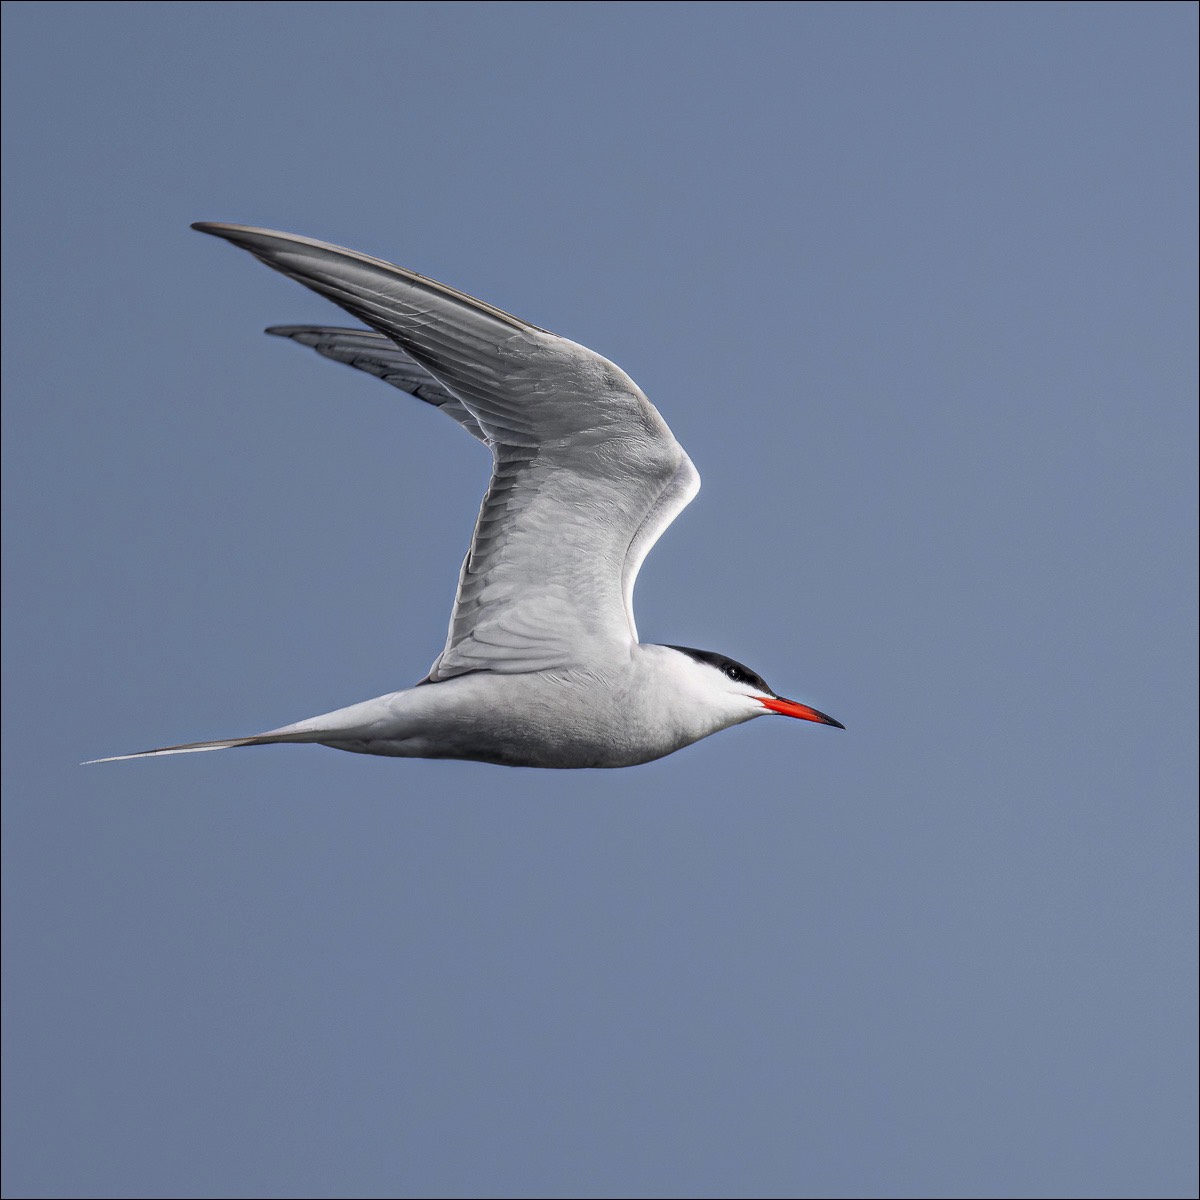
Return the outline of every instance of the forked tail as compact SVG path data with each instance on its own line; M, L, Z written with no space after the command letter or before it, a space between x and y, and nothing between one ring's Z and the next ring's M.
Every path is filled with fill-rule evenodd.
M344 743L357 743L370 737L381 718L390 715L396 694L364 702L250 736L173 745L134 753L90 760L82 765L178 754L202 752L236 747L288 743L320 743L348 748Z
M255 736L175 745L124 755L88 760L80 765L87 765L155 756L199 752L251 745L258 745L289 741L298 739L272 734L264 734Z

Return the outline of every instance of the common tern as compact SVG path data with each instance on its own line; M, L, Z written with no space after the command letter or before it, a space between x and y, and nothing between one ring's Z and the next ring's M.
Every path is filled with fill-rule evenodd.
M724 655L687 647L639 643L632 606L634 580L651 547L698 491L699 474L657 411L625 372L593 351L429 278L363 254L300 236L225 223L196 223L192 228L224 239L339 305L369 329L285 325L266 330L369 373L444 412L491 451L494 468L460 575L446 643L424 679L415 686L252 736L169 746L94 762L282 743L314 743L354 752L403 757L466 759L506 765L551 768L623 767L657 759L721 730L772 713L844 729L838 721L807 705L780 697L752 670Z

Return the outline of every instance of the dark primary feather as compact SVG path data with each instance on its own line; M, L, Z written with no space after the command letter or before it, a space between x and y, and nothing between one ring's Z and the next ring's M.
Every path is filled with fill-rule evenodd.
M394 387L445 412L478 440L486 442L486 436L476 420L457 398L390 338L374 331L314 326L274 326L264 330L268 334L286 338L313 349L322 356L363 371L383 380Z

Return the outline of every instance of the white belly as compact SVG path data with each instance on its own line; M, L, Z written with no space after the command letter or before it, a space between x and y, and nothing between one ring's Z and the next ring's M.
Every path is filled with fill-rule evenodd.
M693 724L684 710L673 712L669 704L658 703L631 679L599 679L580 671L506 675L482 672L415 687L292 726L306 740L353 752L402 757L467 759L504 765L549 768L612 768L652 761L713 732L722 725Z

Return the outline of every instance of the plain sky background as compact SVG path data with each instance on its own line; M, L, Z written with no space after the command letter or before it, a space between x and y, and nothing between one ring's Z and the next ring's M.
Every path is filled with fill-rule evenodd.
M959 5L6 4L5 9L5 1196L1190 1196L1196 1188L1195 874L1196 6L1189 4ZM487 456L434 410L260 330L271 323L347 321L338 310L187 224L200 218L264 225L337 242L420 270L601 351L639 381L698 464L705 486L645 565L636 597L642 638L719 649L845 722L847 733L765 718L645 767L616 772L544 773L283 747L79 768L79 760L172 742L245 734L409 685L441 647L456 574L487 474Z

